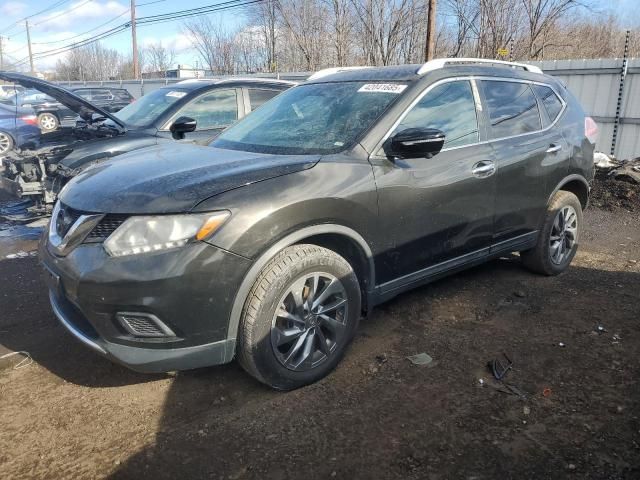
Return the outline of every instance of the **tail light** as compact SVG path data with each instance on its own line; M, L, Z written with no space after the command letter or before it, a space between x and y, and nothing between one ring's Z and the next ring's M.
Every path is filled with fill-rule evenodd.
M587 116L585 119L585 135L591 144L595 144L598 132L598 127L596 123L592 118Z
M35 115L29 115L25 116L19 117L19 119L28 124L33 125L37 125L37 116Z

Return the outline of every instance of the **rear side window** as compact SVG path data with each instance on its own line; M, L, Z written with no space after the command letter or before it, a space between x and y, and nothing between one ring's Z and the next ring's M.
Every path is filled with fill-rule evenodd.
M91 92L89 89L85 89L83 90L75 90L74 93L79 96L85 99L90 100L91 100Z
M540 85L532 85L532 87L538 97L542 102L547 113L551 124L555 121L562 110L563 105L562 102L551 88Z
M109 89L92 89L91 92L91 99L94 101L98 101L111 100L113 97Z
M252 89L248 89L251 109L252 111L256 109L263 104L281 92L275 90L257 89Z
M542 128L539 112L536 99L529 85L525 83L504 81L492 81L486 80L482 82L491 125L492 138L502 138L536 131Z
M111 90L111 94L113 95L115 99L119 100L130 101L134 98L132 96L127 90L119 89L117 90Z
M462 146L478 142L478 127L474 97L469 80L449 82L436 86L425 95L408 113L398 126L394 133L410 128L434 128L442 131L445 135L444 148Z

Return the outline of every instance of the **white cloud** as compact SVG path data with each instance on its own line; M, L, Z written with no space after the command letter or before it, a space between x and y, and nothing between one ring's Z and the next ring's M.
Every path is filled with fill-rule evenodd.
M52 32L67 29L72 26L76 26L80 27L88 21L99 19L107 21L128 11L128 7L117 1L111 0L102 2L98 0L79 0L69 5L66 9L54 11L35 20L33 24L34 30L40 32ZM123 14L123 22L126 21Z
M9 2L4 2L2 6L0 6L0 14L4 16L15 17L20 15L24 13L27 7L26 3L15 1L7 1Z

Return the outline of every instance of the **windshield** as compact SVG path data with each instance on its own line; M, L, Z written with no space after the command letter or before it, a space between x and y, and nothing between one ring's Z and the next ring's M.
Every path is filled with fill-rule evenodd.
M286 91L265 104L243 120L226 131L212 143L214 147L263 153L282 154L323 154L336 153L352 146L361 134L366 131L407 86L403 84L380 84L360 82L340 82L303 85Z
M162 88L149 93L115 113L115 116L129 126L141 127L150 125L175 102L186 95L188 91L177 89L170 89Z

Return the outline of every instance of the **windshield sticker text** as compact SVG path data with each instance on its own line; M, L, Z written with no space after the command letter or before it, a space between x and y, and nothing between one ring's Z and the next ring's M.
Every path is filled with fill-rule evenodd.
M364 84L357 92L365 92L370 93L374 92L383 93L390 93L399 94L405 90L407 86L400 84Z

